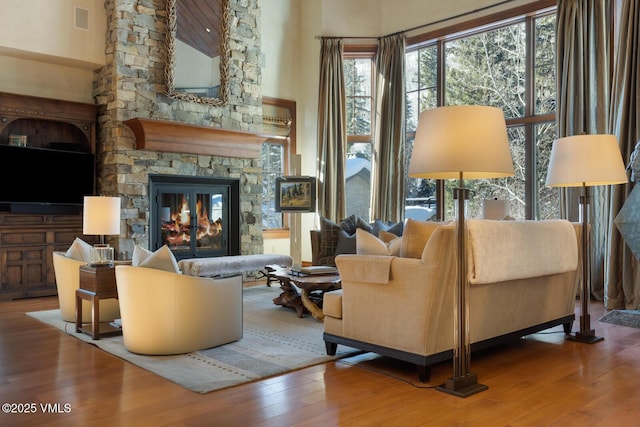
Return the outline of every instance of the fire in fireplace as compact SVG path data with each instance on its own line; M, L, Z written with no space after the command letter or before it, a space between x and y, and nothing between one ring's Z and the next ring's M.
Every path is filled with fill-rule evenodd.
M239 181L234 179L164 175L150 175L150 204L151 208L150 229L150 247L154 250L166 244L172 251L177 259L231 255L239 254L240 231L239 224Z

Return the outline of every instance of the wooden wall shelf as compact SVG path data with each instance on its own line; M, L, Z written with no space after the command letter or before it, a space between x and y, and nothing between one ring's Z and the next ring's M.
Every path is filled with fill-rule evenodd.
M268 138L254 133L234 130L206 127L177 122L138 118L123 121L134 133L136 140L136 148L140 150L207 155L240 158L257 158L261 155L262 143Z

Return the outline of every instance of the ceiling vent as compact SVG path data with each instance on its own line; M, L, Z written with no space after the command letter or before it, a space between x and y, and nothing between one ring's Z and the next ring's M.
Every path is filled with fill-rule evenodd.
M74 5L74 12L75 16L74 23L74 27L77 29L88 30L88 25L89 15L88 10Z

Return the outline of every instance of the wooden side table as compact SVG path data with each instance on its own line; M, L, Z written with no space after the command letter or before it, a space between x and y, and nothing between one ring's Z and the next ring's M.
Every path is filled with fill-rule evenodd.
M99 306L100 299L118 298L115 274L115 267L111 266L100 266L94 267L87 265L82 265L79 270L79 287L76 291L76 332L83 332L91 335L94 340L98 340L102 336L110 336L123 334L121 329L113 327L107 322L100 323ZM92 310L92 321L90 327L84 326L82 322L82 300L87 300L91 302Z

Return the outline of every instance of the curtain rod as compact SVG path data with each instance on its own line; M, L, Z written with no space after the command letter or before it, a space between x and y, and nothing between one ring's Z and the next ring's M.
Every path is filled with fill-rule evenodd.
M466 12L450 17L445 18L403 30L383 36L316 36L315 39L324 39L322 38L331 39L373 39L377 40L384 37L411 32L420 29L430 26L450 21L473 14L481 12L516 1L517 0L503 0L501 2Z

